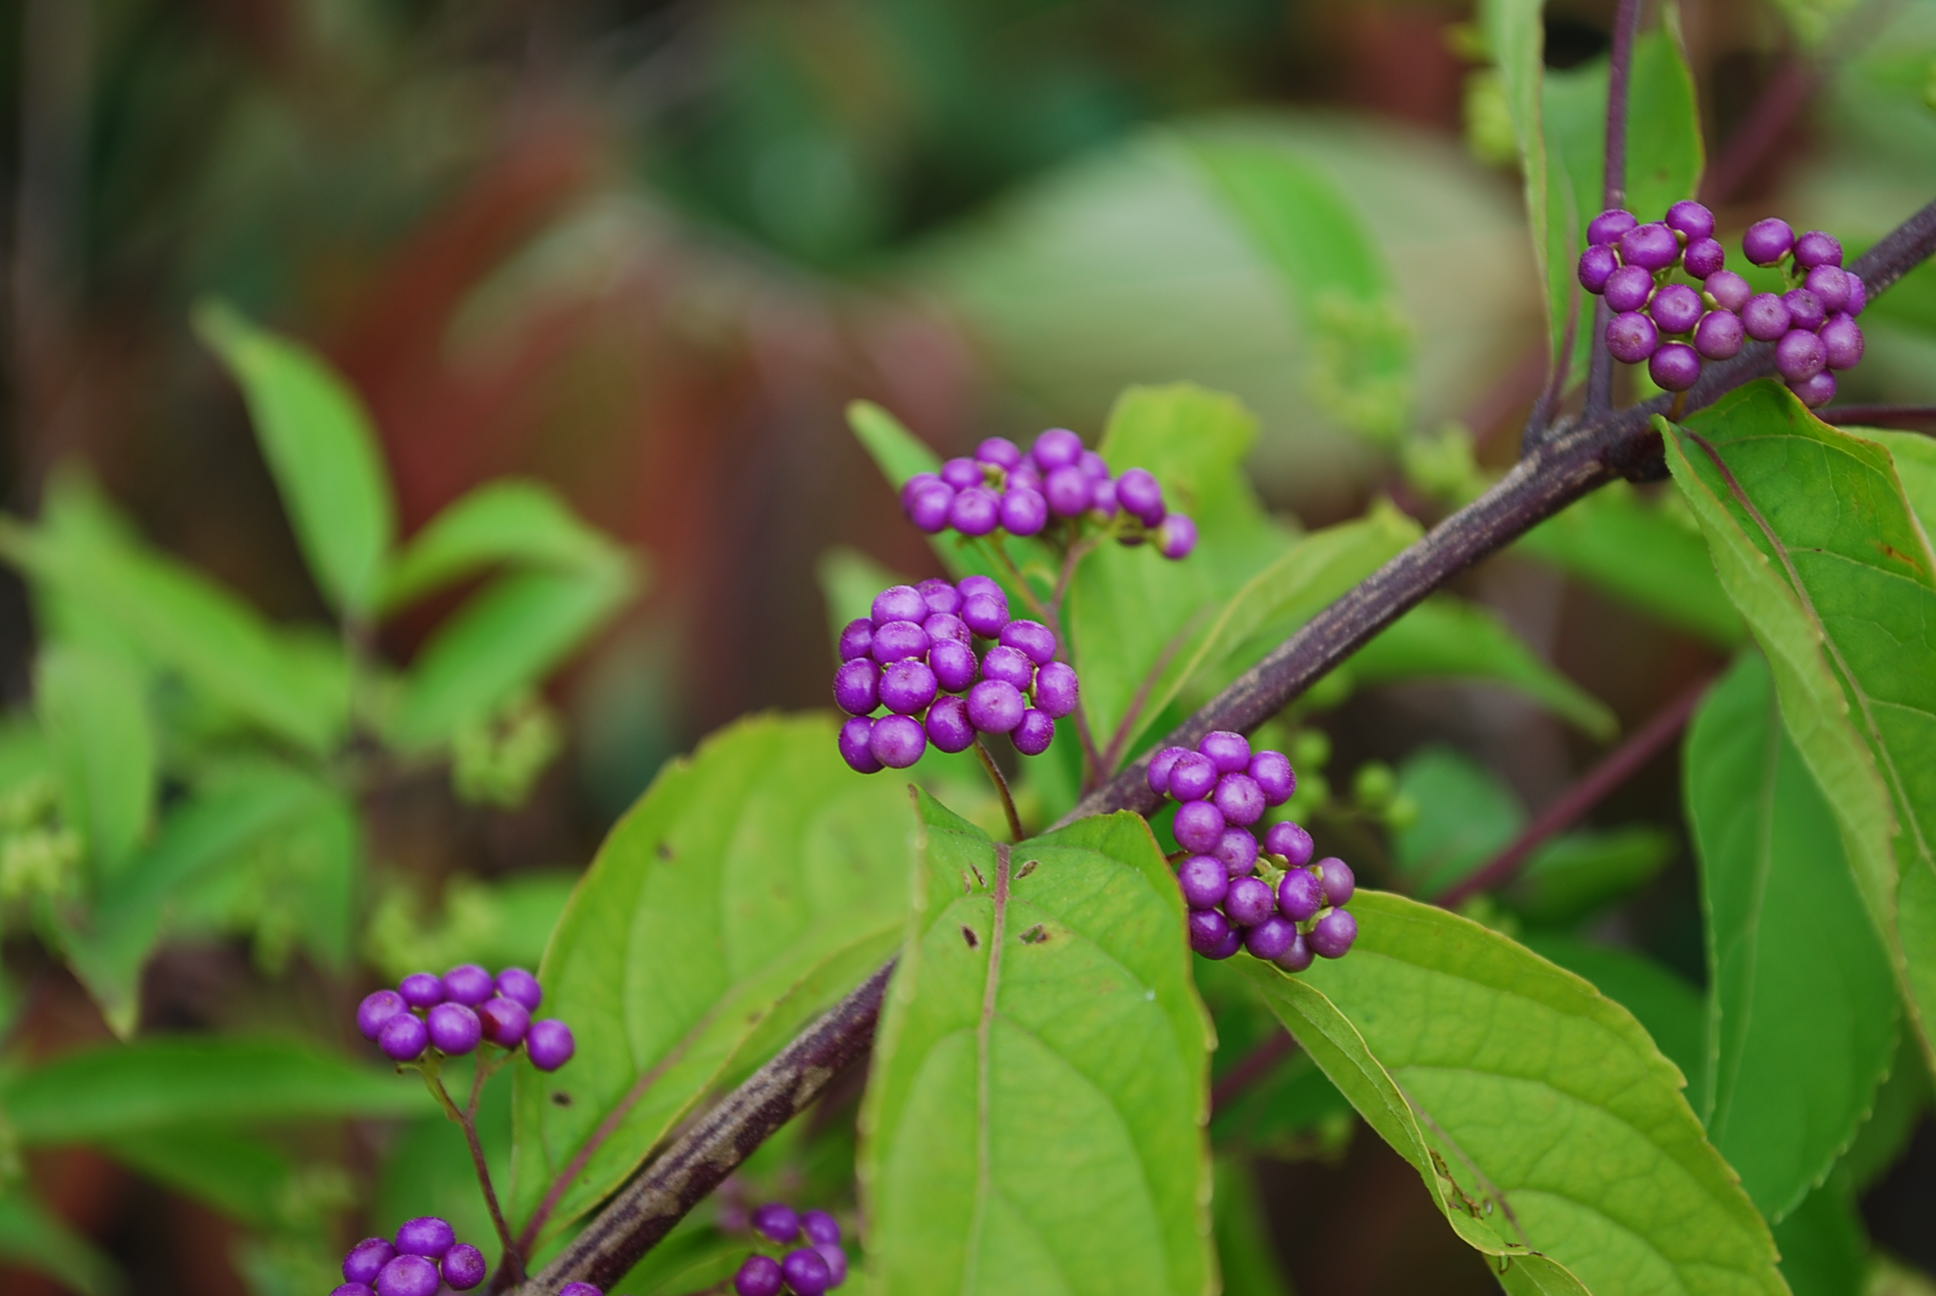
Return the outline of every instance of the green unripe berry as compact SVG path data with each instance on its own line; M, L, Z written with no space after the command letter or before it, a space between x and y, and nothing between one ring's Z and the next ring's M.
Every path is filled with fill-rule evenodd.
M1406 831L1417 824L1420 811L1417 801L1408 794L1400 793L1393 798L1384 810L1384 820L1387 826L1395 831Z
M1397 782L1393 770L1382 762L1367 762L1359 767L1354 776L1353 783L1353 799L1361 806L1368 809L1376 809L1389 803L1397 791Z
M1301 729L1293 735L1288 754L1301 779L1308 779L1307 770L1313 775L1328 763L1331 753L1331 743L1327 734L1320 730L1312 729Z

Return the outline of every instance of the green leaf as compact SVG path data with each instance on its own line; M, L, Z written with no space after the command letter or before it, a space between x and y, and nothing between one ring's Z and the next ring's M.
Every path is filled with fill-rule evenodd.
M444 509L404 546L385 575L381 604L386 613L404 607L432 592L502 563L565 571L595 567L607 561L614 548L609 538L580 519L552 488L536 481L504 479L483 484Z
M596 561L571 571L534 570L508 572L476 595L434 632L411 664L384 730L392 742L407 750L421 750L449 739L460 726L480 721L546 676L597 630L637 591L638 577L630 560L613 550Z
M1912 1018L1930 1056L1930 1013L1936 1013L1936 702L1936 673L1926 668L1936 650L1936 560L1906 499L1886 449L1823 424L1774 381L1763 381L1738 389L1679 428L1661 422L1668 464L1706 534L1717 571L1771 664L1783 724L1841 827L1845 852L1873 924L1889 942L1898 977L1909 992Z
M1801 1203L1774 1226L1774 1237L1781 1256L1781 1272L1794 1296L1848 1296L1867 1267L1869 1247L1853 1195L1838 1177L1811 1192Z
M1374 891L1355 899L1361 934L1350 956L1293 978L1254 961L1248 970L1275 1011L1374 1129L1417 1169L1439 1209L1468 1245L1508 1262L1500 1279L1511 1292L1783 1293L1769 1232L1680 1094L1681 1078L1630 1014L1586 983L1494 932L1440 909Z
M562 1228L615 1188L712 1086L764 1059L759 1046L784 1041L891 953L903 926L913 819L899 780L857 776L839 760L831 716L750 718L711 738L693 757L670 764L614 829L568 905L542 967L549 1007L574 1024L579 1054L555 1077L519 1072L510 1208L527 1219L559 1175L608 1121L612 1124L564 1190L548 1226Z
M1412 754L1398 768L1399 793L1429 809L1393 835L1394 859L1409 889L1421 895L1438 895L1486 863L1516 836L1526 816L1513 793L1489 770L1451 748L1432 745Z
M1290 1288L1275 1254L1265 1207L1248 1163L1224 1156L1217 1161L1215 1170L1214 1217L1222 1292L1229 1296L1287 1296Z
M398 1077L388 1067L360 1064L290 1041L228 1037L156 1036L130 1043L69 1053L31 1069L0 1076L0 1105L21 1143L28 1146L101 1141L208 1121L214 1113L226 1124L355 1116L383 1116L418 1111L430 1100L414 1077Z
M1855 889L1834 816L1780 725L1771 678L1759 655L1748 654L1707 694L1689 732L1683 766L1686 800L1701 869L1709 949L1709 1065L1700 1104L1712 1141L1740 1174L1744 1186L1766 1218L1777 1223L1822 1181L1866 1117L1895 1055L1897 1015L1892 972Z
M924 847L909 938L888 993L863 1106L860 1168L870 1265L881 1289L981 1292L1190 1293L1215 1289L1208 1211L1211 1169L1203 1139L1210 1026L1191 984L1180 895L1144 820L1126 813L1088 820L1010 848L923 797Z
M216 1124L206 1123L128 1132L102 1141L107 1154L159 1183L199 1199L242 1222L266 1231L280 1222L296 1172L291 1159L256 1135L240 1133Z
M17 1184L0 1194L0 1259L52 1277L83 1296L112 1296L126 1289L126 1283L114 1264L85 1238L29 1194L24 1185Z
M1438 595L1414 607L1347 660L1352 681L1361 686L1411 679L1453 677L1495 681L1515 688L1591 736L1603 740L1614 735L1618 723L1608 707L1541 660L1490 608Z
M1879 443L1889 452L1907 501L1927 532L1936 526L1936 439L1916 433L1867 428L1859 430L1861 436Z
M55 643L43 649L38 666L36 702L62 788L62 809L68 823L80 830L100 874L110 877L119 872L152 823L157 789L156 738L138 675L120 660L100 652Z
M1631 1012L1666 1058L1697 1084L1707 1069L1705 1006L1701 992L1678 974L1640 953L1569 936L1535 933L1524 942L1535 953L1591 982L1599 991Z
M1642 888L1659 874L1676 852L1676 836L1656 826L1639 824L1611 830L1572 832L1547 843L1535 851L1505 897L1512 908L1528 921L1550 926L1571 924Z
M196 326L206 344L220 355L244 391L258 439L313 575L332 603L348 615L359 616L375 606L395 528L395 504L377 441L362 405L341 379L309 349L255 326L225 303L207 301L195 310Z

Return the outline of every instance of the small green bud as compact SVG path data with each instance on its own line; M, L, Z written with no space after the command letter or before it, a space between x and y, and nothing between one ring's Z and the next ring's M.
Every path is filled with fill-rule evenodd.
M1361 765L1354 774L1353 787L1354 800L1361 806L1368 809L1375 809L1388 804L1396 793L1397 783L1393 770L1386 763L1373 761Z
M1385 808L1384 815L1385 824L1393 830L1403 832L1416 825L1419 815L1419 806L1415 799L1407 794L1400 793L1392 798Z
M1331 743L1327 734L1318 729L1301 729L1294 734L1287 754L1302 780L1322 769L1328 762L1331 752Z

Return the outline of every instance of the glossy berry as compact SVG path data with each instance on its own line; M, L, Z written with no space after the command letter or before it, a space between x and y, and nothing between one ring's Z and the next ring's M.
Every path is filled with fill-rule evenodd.
M499 995L487 1001L476 1010L484 1038L501 1047L514 1048L524 1040L530 1026L530 1010L522 1003Z
M1790 388L1799 399L1810 408L1819 408L1832 400L1837 390L1837 381L1833 373L1825 370L1802 382L1789 384Z
M1265 794L1267 804L1274 807L1285 802L1295 792L1296 780L1291 763L1283 753L1271 750L1262 750L1254 753L1246 771Z
M779 1296L785 1282L779 1262L765 1255L754 1255L748 1257L736 1273L734 1280L734 1290L737 1296Z
M1639 224L1638 219L1634 214L1623 209L1609 209L1596 216L1588 225L1587 238L1590 245L1609 245L1617 242L1622 235Z
M408 1005L404 997L396 991L385 989L370 993L360 1002L357 1012L358 1031L368 1039L377 1040L384 1026L400 1014L408 1014Z
M800 1213L800 1225L806 1237L815 1244L838 1245L842 1238L842 1231L836 1219L824 1210L812 1209Z
M418 972L405 976L398 985L398 991L406 1003L414 1008L427 1009L446 1000L446 991L442 979L430 972Z
M1651 273L1637 266L1623 266L1608 277L1603 294L1610 308L1617 312L1637 311L1646 305L1654 290L1655 284Z
M397 1231L396 1246L399 1254L420 1256L436 1259L442 1257L455 1243L454 1229L448 1221L438 1217L419 1217L405 1222Z
M1009 733L1018 726L1027 707L1020 691L1011 682L985 679L973 686L967 696L967 714L974 727L983 733L996 734Z
M1265 835L1265 847L1270 853L1283 859L1289 868L1298 868L1309 862L1314 853L1314 843L1310 833L1299 824L1288 821L1283 821L1270 826Z
M1613 248L1603 245L1592 245L1581 254L1576 271L1579 284L1589 293L1598 294L1603 291L1609 278L1619 266L1618 258Z
M866 657L870 655L873 632L873 624L870 618L862 617L850 621L843 629L838 641L838 654L843 662Z
M1075 671L1066 663L1052 661L1041 666L1036 675L1034 689L1035 700L1040 710L1053 719L1060 719L1075 712L1079 699L1079 682Z
M852 715L867 715L879 705L880 669L871 660L859 659L845 662L835 673L833 691L835 703L842 710Z
M1755 295L1739 310L1743 325L1748 336L1760 341L1773 341L1787 332L1791 326L1791 318L1788 308L1777 294L1763 292Z
M1784 335L1776 346L1776 367L1783 378L1791 384L1802 382L1820 373L1826 368L1827 357L1826 346L1817 334L1796 328Z
M495 979L478 964L468 963L451 968L443 977L449 1003L472 1006L480 1004L490 997L495 990Z
M1797 265L1805 269L1823 266L1841 266L1843 258L1843 248L1839 241L1822 231L1811 231L1798 238L1794 245L1794 257Z
M497 974L495 983L498 994L522 1005L528 1010L535 1011L543 1002L543 991L537 977L524 968L512 966L504 969Z
M1712 360L1725 360L1739 353L1746 336L1740 317L1730 310L1712 310L1702 318L1694 330L1693 344L1702 357Z
M957 457L946 460L939 475L942 480L959 491L969 487L983 485L984 475L980 465L972 459L965 457Z
M386 1020L377 1037L377 1043L385 1055L398 1062L412 1061L421 1057L429 1042L429 1034L424 1022L413 1014L405 1012Z
M925 534L937 534L948 526L955 494L954 489L936 479L916 486L911 483L910 488L903 496L904 510L914 526Z
M1711 238L1716 227L1715 216L1706 206L1690 199L1677 202L1668 210L1664 224L1684 235L1691 241Z
M985 487L976 486L957 492L948 512L948 525L965 535L972 537L987 535L995 529L1000 519L1001 500L993 491Z
M930 647L930 637L921 625L912 621L899 620L882 623L876 627L869 657L883 667L902 660L916 659L924 655Z
M456 1244L446 1253L441 1263L441 1269L445 1283L455 1290L464 1291L478 1286L487 1275L487 1262L481 1250L471 1244Z
M1235 877L1253 872L1259 855L1259 847L1254 834L1245 827L1227 827L1212 854L1225 868L1230 876Z
M907 715L890 714L875 721L869 739L869 748L875 759L885 767L899 769L910 767L918 761L926 748L926 733L920 722Z
M752 1226L776 1244L788 1245L796 1241L800 1233L801 1221L797 1212L791 1207L781 1203L768 1203L757 1208L752 1214Z
M443 1003L431 1009L426 1019L430 1043L447 1055L463 1055L474 1049L482 1037L482 1026L477 1014L472 1008L457 1003Z
M1690 388L1699 380L1702 364L1698 351L1686 343L1670 342L1659 347L1649 359L1649 375L1655 384L1667 391L1680 392Z
M829 1288L837 1288L845 1282L848 1272L848 1261L844 1250L836 1243L815 1242L812 1248L825 1262L829 1271L830 1279Z
M1832 315L1847 310L1852 290L1851 276L1837 265L1821 265L1809 271L1802 286L1813 295L1827 314Z
M1178 864L1177 873L1179 885L1187 906L1193 909L1210 909L1222 903L1229 886L1229 873L1226 865L1215 857L1205 854L1195 854L1187 857Z
M441 1284L441 1277L435 1264L430 1260L414 1254L403 1254L390 1261L379 1274L374 1286L378 1296L435 1296Z
M1129 468L1118 477L1115 490L1116 501L1122 509L1143 522L1147 527L1156 527L1162 522L1166 511L1162 490L1154 476L1143 468Z
M1778 218L1769 218L1753 223L1745 233L1742 241L1743 253L1750 262L1756 265L1772 265L1788 253L1795 243L1793 228Z
M1315 875L1303 868L1291 868L1279 881L1276 893L1277 908L1284 917L1294 922L1308 922L1323 906L1323 886Z
M1184 755L1191 754L1188 749L1178 746L1171 746L1159 750L1152 758L1146 770L1146 780L1151 791L1160 796L1169 794L1171 789L1171 774L1174 766Z
M1057 645L1055 636L1047 626L1033 620L1017 619L1002 628L998 636L999 645L1021 651L1034 665L1046 664L1054 659Z
M1859 363L1864 353L1865 341L1860 327L1850 315L1844 313L1833 316L1822 327L1818 335L1824 346L1827 369L1846 370Z
M862 773L872 773L880 771L883 767L880 761L872 755L871 738L873 722L865 717L853 717L844 724L838 736L837 747L843 759L854 771Z
M1176 759L1169 772L1168 783L1168 794L1180 801L1194 801L1210 794L1216 784L1219 774L1218 767L1208 755L1186 750Z
M336 1287L331 1290L330 1296L375 1296L374 1289L370 1286L362 1282L347 1282Z
M882 673L878 693L880 703L893 713L906 716L925 710L939 692L936 674L925 661L905 660L893 664Z
M1058 467L1079 463L1083 450L1081 439L1076 433L1067 429L1056 428L1045 431L1038 436L1032 447L1031 455L1039 469L1046 472Z
M1282 970L1292 973L1298 973L1308 969L1314 960L1314 955L1304 933L1297 933L1289 949L1272 961Z
M1307 939L1313 952L1320 957L1334 959L1342 957L1350 948L1357 936L1356 918L1347 909L1335 908L1318 918L1308 934Z
M979 661L971 647L949 638L933 643L928 655L928 666L935 677L938 687L949 692L959 692L969 687L974 681L979 671Z
M1223 913L1215 909L1192 909L1188 915L1186 927L1191 948L1199 954L1209 957L1229 939L1233 933L1230 922Z
M575 1052L575 1041L569 1028L564 1022L556 1019L542 1019L531 1023L525 1039L525 1047L532 1062L540 1071L554 1072L568 1062Z
M1668 334L1681 334L1690 331L1701 317L1705 307L1698 292L1685 284L1668 284L1658 290L1651 301L1649 313L1658 327Z
M1619 238L1618 248L1624 266L1636 266L1651 272L1666 269L1679 259L1681 250L1680 243L1671 229L1661 222L1649 222L1630 229Z
M1021 650L998 644L988 649L982 658L980 672L983 679L1001 681L1009 684L1019 691L1026 691L1032 684L1035 671L1034 664Z
M833 1281L832 1273L826 1261L815 1249L802 1248L788 1253L781 1261L781 1273L787 1285L799 1296L820 1296L831 1288Z
M1257 783L1247 773L1230 773L1222 776L1213 794L1213 802L1222 813L1227 824L1246 828L1261 819L1266 808L1265 795Z
M1044 712L1035 708L1028 708L1011 734L1011 740L1019 753L1026 756L1034 756L1043 754L1053 742L1055 729L1054 720Z
M1197 526L1190 517L1179 513L1169 513L1157 528L1156 545L1162 557L1174 561L1186 558L1195 548L1198 538Z
M1738 312L1755 293L1749 281L1735 272L1723 270L1706 277L1702 287L1707 296L1711 297L1716 305L1730 311Z
M1725 249L1719 241L1710 237L1691 240L1683 251L1682 262L1687 273L1694 278L1704 279L1723 270L1725 263Z
M1213 803L1208 801L1191 801L1179 807L1173 825L1173 833L1180 846L1195 853L1209 853L1216 848L1226 827L1223 815Z
M1272 961L1288 953L1299 934L1296 925L1284 917L1272 915L1250 928L1243 936L1245 950L1256 958Z
M398 1253L390 1241L384 1238L372 1237L359 1242L346 1255L342 1265L342 1272L345 1279L353 1283L373 1283L382 1269Z
M1624 363L1633 364L1648 359L1658 347L1660 342L1658 330L1652 320L1638 311L1627 311L1613 317L1606 326L1605 340L1608 351L1616 359Z
M974 459L1009 471L1019 466L1023 459L1023 453L1015 443L1006 438L997 436L985 439L976 448Z
M1849 288L1849 297L1845 312L1852 317L1859 316L1867 305L1867 286L1860 276L1850 271L1846 276Z
M560 1288L557 1296L604 1296L602 1290L592 1284L580 1281L574 1281Z
M893 621L921 621L928 615L930 610L922 593L910 585L892 585L883 590L874 598L870 610L872 622L877 626Z
M1222 907L1230 922L1245 927L1255 926L1271 916L1275 905L1275 898L1269 883L1255 877L1243 877L1230 882Z
M1355 874L1348 864L1336 857L1326 857L1318 862L1317 868L1322 874L1322 888L1326 903L1335 906L1345 906L1355 893Z
M1214 731L1207 734L1198 742L1198 751L1212 761L1220 774L1238 773L1247 769L1252 755L1250 743L1242 734L1232 731Z
M924 725L929 741L940 751L954 753L967 750L974 742L976 731L969 719L966 701L960 697L945 696L936 700L925 718Z
M1010 619L1006 599L998 592L977 591L965 597L959 616L975 634L988 638L997 636Z
M1812 331L1818 329L1825 321L1829 313L1815 294L1805 288L1798 288L1785 293L1782 298L1783 303L1789 310L1792 327Z

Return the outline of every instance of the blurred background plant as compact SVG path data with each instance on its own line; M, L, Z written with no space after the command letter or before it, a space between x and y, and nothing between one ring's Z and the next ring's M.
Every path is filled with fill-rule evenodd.
M372 977L464 959L531 964L597 838L668 756L751 708L824 705L827 589L860 551L893 571L925 572L924 551L843 422L850 399L873 399L941 453L1059 423L1096 433L1126 383L1186 379L1236 394L1258 417L1250 473L1285 529L1354 525L1366 556L1475 492L1508 459L1545 374L1543 293L1526 241L1506 92L1464 5L1438 0L1110 4L1097 0L729 0L643 4L517 0L23 0L8 13L8 444L0 657L10 714L0 738L0 888L6 916L0 1259L5 1290L323 1291L333 1246L431 1209L482 1237L456 1133L348 1039L349 1008ZM1678 510L1648 491L1603 491L1399 626L1280 721L1306 782L1298 809L1358 844L1367 882L1435 896L1484 867L1607 751L1715 669L1741 634ZM1709 161L1704 191L1730 229L1774 211L1862 245L1928 196L1936 22L1930 4L1718 0L1678 12ZM1343 1102L1297 1064L1220 1118L1225 1279L1231 1291L1489 1290L1387 1152L1351 1132ZM1612 788L1485 913L1625 1000L1694 1075L1705 967L1671 757ZM1915 1067L1890 1084L1864 1217L1882 1246L1928 1261L1935 1150ZM1880 302L1846 402L1924 399L1936 354L1936 283L1925 268ZM1566 129L1603 66L1610 3L1546 5L1550 129ZM839 1177L840 1159L788 1140L755 1173ZM1230 1003L1222 1060L1267 1027Z

